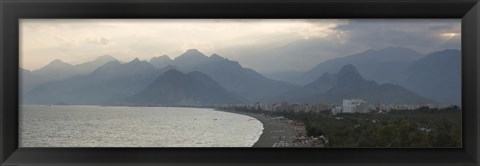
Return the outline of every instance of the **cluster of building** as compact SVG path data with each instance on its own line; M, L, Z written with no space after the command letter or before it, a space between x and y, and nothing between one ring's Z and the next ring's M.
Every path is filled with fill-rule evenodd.
M263 104L259 102L257 102L253 105L253 109L269 111L283 111L304 112L313 112L330 111L332 107L333 108L337 105L331 104L311 104L293 103L291 104L286 102L271 104Z
M257 102L253 105L246 106L252 109L261 110L273 112L278 111L308 112L322 112L334 114L343 113L358 113L381 112L387 112L391 110L413 110L418 109L423 107L443 109L442 108L452 107L452 105L432 104L382 104L378 103L372 104L367 103L364 99L344 99L342 104L315 104L293 103L289 103L285 102L270 104L264 104Z
M348 100L343 100L342 108L341 112L333 112L336 113L366 113L369 111L369 107L366 101L365 101L361 99L352 99Z
M383 110L387 111L394 110L413 110L425 107L432 109L441 109L451 107L455 105L443 104L376 104L371 106L373 110Z

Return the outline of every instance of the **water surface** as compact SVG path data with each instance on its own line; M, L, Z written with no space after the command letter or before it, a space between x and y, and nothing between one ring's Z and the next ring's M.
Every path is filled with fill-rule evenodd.
M217 111L206 108L157 107L113 107L91 106L50 106L26 105L21 107L20 114L19 141L20 147L250 147L256 142L262 133L263 127L261 122L249 116Z

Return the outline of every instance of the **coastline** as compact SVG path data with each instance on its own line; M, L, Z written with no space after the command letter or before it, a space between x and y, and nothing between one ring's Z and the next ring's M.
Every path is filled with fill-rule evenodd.
M242 112L238 111L228 110L217 110L227 112L249 116L258 120L263 124L263 129L262 133L259 138L252 147L312 147L311 144L305 143L307 144L293 144L295 137L299 134L304 132L304 128L294 128L291 120L286 119L282 117L274 117L267 115L259 113Z
M319 142L314 142L314 138L306 136L305 126L303 123L290 120L281 116L275 116L259 112L248 112L233 110L229 110L214 108L210 108L202 107L211 110L230 113L235 114L244 115L257 120L261 122L263 128L261 131L257 130L258 137L255 138L254 143L249 147L316 147L325 147L317 143ZM112 106L91 105L87 106L108 107ZM45 106L49 107L53 105L38 105L41 106ZM86 106L85 104L80 106ZM112 107L118 107L117 105Z

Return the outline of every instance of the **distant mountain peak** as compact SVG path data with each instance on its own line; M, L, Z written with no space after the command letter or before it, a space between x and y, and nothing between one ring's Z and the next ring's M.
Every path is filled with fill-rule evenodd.
M446 56L455 55L461 55L461 50L455 49L447 49L443 50L431 53L431 55L448 55Z
M149 62L155 66L156 67L160 69L160 68L164 68L172 64L172 61L169 56L165 55L162 56L154 57L151 58Z
M159 76L144 89L133 96L127 98L123 101L127 103L137 104L160 105L186 105L197 106L199 105L244 103L244 99L231 94L207 75L199 72L193 72L186 74L173 69L167 71Z
M200 53L200 51L198 51L198 49L191 48L193 49L189 49L185 52L188 53Z
M225 60L225 58L217 54L212 54L209 58L213 61Z
M121 63L117 60L115 60L113 61L108 62L105 64L104 65L110 64L108 65L121 65Z
M142 70L147 68L150 69L154 69L155 67L150 63L144 60L139 60L141 59L137 58L134 59L130 62L123 64L132 68L132 70L134 70L133 68L135 68L142 69Z
M210 58L223 58L223 57L219 55L214 53L214 54L211 55Z
M128 63L136 62L140 62L139 58L136 58L134 59L130 62Z
M173 64L180 68L185 69L187 69L198 66L199 65L207 63L211 60L210 59L202 53L195 49L189 49L184 53L177 57L173 60Z
M95 59L95 61L102 61L106 62L115 60L117 59L110 55L102 55L104 56L100 56Z
M184 56L187 57L193 57L197 56L206 57L205 55L198 50L196 49L188 49L186 52L179 56L180 57Z
M166 55L161 55L163 56L153 57L149 60L151 61L160 60L171 61L171 58L170 57Z
M362 82L366 81L365 80L363 77L352 64L348 64L348 65L343 66L341 70L337 73L338 85L347 85L354 84Z
M47 69L63 69L72 67L75 66L68 63L62 61L58 59L56 59L54 60L47 65L40 69L38 70Z
M59 64L64 65L71 65L67 63L62 61L63 60L57 59L54 60L47 65L61 65Z
M358 72L354 65L350 64L346 64L348 65L343 66L338 73L338 75L343 75L349 73L358 73Z
M53 59L55 60L51 61L51 63L61 63L64 62L59 59Z

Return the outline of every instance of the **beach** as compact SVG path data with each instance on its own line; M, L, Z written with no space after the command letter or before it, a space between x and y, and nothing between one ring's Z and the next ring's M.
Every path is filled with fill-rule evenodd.
M257 113L245 112L230 110L220 110L223 111L228 112L245 115L252 117L258 120L262 123L264 128L263 132L257 142L252 147L323 147L323 144L313 144L310 138L306 137L305 132L305 126L301 125L294 125L297 124L293 121L282 117L275 117L261 113Z

